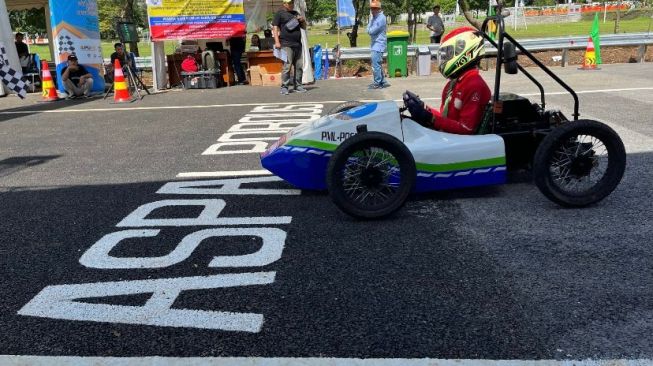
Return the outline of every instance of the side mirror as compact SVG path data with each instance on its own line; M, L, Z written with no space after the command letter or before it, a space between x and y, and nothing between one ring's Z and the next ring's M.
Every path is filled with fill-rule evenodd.
M511 42L507 42L503 44L503 55L504 69L507 74L517 74L518 70L517 57L517 53L514 44L510 43Z

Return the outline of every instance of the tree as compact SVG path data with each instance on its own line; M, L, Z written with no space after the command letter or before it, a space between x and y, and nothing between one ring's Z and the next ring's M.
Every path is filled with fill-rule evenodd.
M16 31L32 34L41 34L47 32L46 27L45 13L44 13L43 9L28 9L30 10L12 11L9 12L9 16L11 27Z
M396 23L398 18L404 10L404 0L385 0L383 3L383 10L384 14L387 18L389 24Z
M436 4L440 5L441 9L441 13L444 14L452 13L455 11L456 5L456 0L438 0L440 1L436 1Z
M620 9L622 4L622 0L618 0L617 8L616 13L614 29L614 33L616 34L619 32L620 26L620 20L621 16Z
M135 0L123 0L124 2L121 10L121 16L124 21L131 23L135 23L135 15L134 4ZM130 47L130 51L134 53L137 56L139 56L138 43L136 42L128 42Z
M100 33L102 38L107 39L113 39L117 38L116 33L115 25L116 21L115 19L116 15L120 13L120 6L119 1L105 0L98 0L98 12Z
M351 47L357 47L358 28L362 24L362 20L369 14L369 0L353 0L353 3L355 11L355 21L351 33L348 33L348 35Z
M335 25L336 17L336 1L331 0L327 1L321 0L307 0L306 3L307 7L306 16L309 22L319 21L325 19L329 19L332 24Z
M98 8L100 32L103 38L117 38L116 28L119 21L132 22L139 27L147 27L147 12L144 0L98 0ZM129 43L131 51L138 55L138 47L137 43Z
M432 9L434 4L433 0L406 0L405 5L408 18L407 23L408 23L409 43L413 43L416 39L417 21L417 17L422 14L423 14Z

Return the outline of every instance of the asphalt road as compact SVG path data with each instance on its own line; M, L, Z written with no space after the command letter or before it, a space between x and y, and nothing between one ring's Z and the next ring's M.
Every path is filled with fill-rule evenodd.
M113 105L101 99L40 104L36 95L23 102L14 97L0 99L0 327L0 355L316 357L478 359L653 359L653 203L649 200L653 175L653 64L606 65L593 73L564 67L555 70L579 92L582 116L607 122L620 133L629 151L626 175L617 190L600 204L586 209L563 209L548 201L526 177L509 185L416 196L397 215L380 222L356 222L338 211L324 192L297 192L281 181L250 182L241 186L255 191L229 190L224 181L209 183L213 191L172 190L169 183L197 181L197 173L261 170L256 153L215 154L215 143L229 141L228 130L246 120L296 121L324 114L342 100L399 99L403 90L411 88L434 105L445 82L438 76L392 80L390 89L366 91L367 80L322 80L306 94L278 95L278 88L241 86L227 89L160 93L131 104ZM571 105L561 88L546 80L547 104L569 113ZM523 77L506 77L504 90L537 97L537 89ZM158 202L162 207L139 216L137 208ZM215 211L201 213L200 202ZM491 85L494 75L483 73Z

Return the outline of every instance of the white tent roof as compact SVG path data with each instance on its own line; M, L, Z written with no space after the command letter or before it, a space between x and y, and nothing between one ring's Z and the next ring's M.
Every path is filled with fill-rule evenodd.
M6 6L8 11L15 10L20 10L36 8L44 8L47 4L49 0L5 0Z

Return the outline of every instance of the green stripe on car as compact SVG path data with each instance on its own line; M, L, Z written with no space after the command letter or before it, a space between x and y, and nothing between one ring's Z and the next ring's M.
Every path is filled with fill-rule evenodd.
M297 147L301 147L314 148L319 149L327 151L335 151L338 146L337 144L326 143L324 142L311 140L293 139L286 144L288 145Z
M505 157L498 157L494 158L486 159L464 162L462 162L443 164L438 164L416 163L416 167L418 171L429 172L448 172L461 170L474 169L505 165L506 163Z

